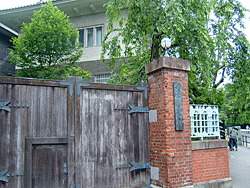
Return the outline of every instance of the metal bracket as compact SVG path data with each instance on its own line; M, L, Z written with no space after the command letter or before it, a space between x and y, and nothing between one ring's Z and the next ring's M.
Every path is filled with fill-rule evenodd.
M137 170L146 169L150 169L150 162L144 163L136 163L128 162L131 164L132 168L130 171L131 172Z
M81 92L81 91L80 87L85 86L86 87L90 86L90 84L81 82L78 82L77 85L77 95L80 96Z
M3 176L9 171L7 169L6 171L0 172L0 181L6 183L8 183L7 178L6 180Z
M130 165L117 167L116 169L124 169L133 168L129 170L131 171L129 172L132 172L136 170L150 169L151 168L150 163L151 162L143 163L134 163L130 162L129 161ZM145 187L140 187L143 188L150 188L151 179L149 175L148 178L147 186Z
M117 169L127 169L132 167L129 165L127 166L121 166L115 168Z
M138 113L136 112L142 113L143 112L148 113L149 111L149 107L148 106L146 107L136 107L129 105L128 105L131 110L129 113L129 114L134 113Z
M145 84L143 81L142 86L137 87L138 90L144 90L145 94L145 97L147 100L148 96L148 92L147 91L148 85L147 81Z
M71 82L59 82L60 85L69 86L69 93L71 97L73 94L73 83Z
M10 112L10 108L6 106L11 102L9 101L5 101L7 102L0 102L0 110L4 110L8 112Z

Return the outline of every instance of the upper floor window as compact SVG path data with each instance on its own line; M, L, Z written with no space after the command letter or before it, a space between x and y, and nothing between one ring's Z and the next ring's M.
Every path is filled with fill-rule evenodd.
M93 45L93 36L94 38L93 33L93 28L88 28L87 31L87 47L92 47Z
M81 43L84 48L84 29L80 30L79 31L79 42L81 42Z
M95 27L91 27L79 29L79 40L82 44L83 47L87 47L100 46L102 45L102 41L103 35L102 37L103 32L102 31L103 27L101 26L97 26Z
M102 45L102 27L97 27L96 30L96 45Z

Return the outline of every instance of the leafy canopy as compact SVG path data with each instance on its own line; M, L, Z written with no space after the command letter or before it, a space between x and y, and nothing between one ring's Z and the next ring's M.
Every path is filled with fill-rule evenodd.
M238 87L237 84L230 84L230 83L225 85L226 93L226 99L225 104L222 109L222 111L228 116L224 117L226 125L242 125L246 124L250 125L250 92L249 87Z
M53 6L51 0L44 5L41 5L41 9L39 11L35 11L30 23L23 23L23 26L21 30L22 34L19 35L18 38L13 38L14 49L11 49L11 60L16 66L22 68L17 72L17 76L37 78L60 79L63 75L71 73L73 77L76 69L80 70L82 74L79 75L89 78L91 76L89 72L79 69L80 68L72 65L79 60L83 53L79 42L75 43L75 42L78 37L78 31L74 28L72 23L69 23L69 17L66 15L56 7Z
M224 90L219 87L224 81L225 77L228 75L234 76L233 71L237 71L241 64L249 61L249 49L242 50L244 46L248 46L249 44L241 30L244 26L243 21L245 9L239 1L235 0L132 0L111 0L106 5L109 16L108 33L104 39L102 55L102 59L107 56L110 58L109 65L113 71L113 76L110 81L111 83L134 84L139 84L141 80L146 80L145 69L145 65L158 58L166 54L171 57L190 60L191 64L191 70L189 73L189 83L190 103L203 104L213 104L222 105L224 102ZM163 49L160 45L161 40L165 37L171 38L172 43L171 47L167 49ZM239 58L243 56L244 54L245 58ZM249 69L249 65L245 68ZM111 38L112 34L115 37Z
M237 48L238 52L236 55L235 62L235 67L232 71L232 83L229 83L225 85L226 98L225 103L225 104L222 109L227 115L225 119L227 125L237 125L250 124L250 87L249 89L250 81L250 72L249 65L250 65L248 53L249 47L250 47L248 43L244 41L245 37L238 41L242 44ZM242 51L244 53L239 53Z

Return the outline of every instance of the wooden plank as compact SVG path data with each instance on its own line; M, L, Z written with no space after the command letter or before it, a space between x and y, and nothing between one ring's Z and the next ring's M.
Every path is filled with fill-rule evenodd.
M125 85L121 85L107 84L94 83L90 83L90 84L91 85L82 87L88 89L102 90L106 90L121 91L130 91L143 92L143 91L138 89L138 86Z
M50 122L47 122L47 105L51 102L47 101L47 88L45 87L41 87L40 85L39 90L38 96L39 104L38 108L39 114L38 113L39 119L39 125L36 125L40 127L39 130L39 132L37 132L37 136L42 137L47 137L51 136L51 127L48 126L51 124L47 124Z
M26 120L27 114L26 107L22 107L26 104L26 96L27 86L23 85L24 86L17 86L19 87L18 100L18 106L16 119L17 127L17 136L16 134L17 140L17 146L16 144L17 150L17 158L16 169L15 173L19 176L16 176L17 182L16 186L20 188L25 186L24 185L23 176L20 176L20 174L24 174L24 152L25 142L24 137L25 139ZM20 107L21 105L21 109Z
M2 172L6 170L9 170L9 166L10 158L9 160L10 152L10 112L4 111L5 110L0 110L0 152L0 171ZM5 85L0 85L0 96L1 100L0 101L6 101L10 99L10 90L9 85ZM10 179L6 176L3 176L8 180ZM6 183L6 187L8 188L8 186Z
M82 183L83 173L82 153L82 141L83 143L82 136L82 130L81 117L80 119L81 113L81 96L78 96L75 92L75 108L74 112L75 118L75 124L74 128L75 132L75 181L76 187L79 183L79 185ZM77 87L77 83L75 83L75 87ZM76 91L76 89L73 90Z
M34 93L33 97L32 106L33 107L32 112L33 112L31 117L32 119L33 124L32 127L33 131L33 135L31 136L36 137L40 137L40 102L41 104L40 97L41 97L40 92L41 94L40 90L41 88L37 86L35 86L34 89Z
M76 185L75 184L75 144L75 89L72 91L74 92L72 96L71 96L68 91L69 89L68 87L66 92L67 96L67 128L68 146L68 187Z
M44 137L52 137L56 136L56 125L52 124L53 108L54 104L53 97L54 91L54 87L46 87L45 96L46 94L46 105L44 109L43 109L45 112L46 122L45 120L46 125L44 125L45 131Z
M66 137L26 137L25 139L28 145L25 147L32 147L32 145L39 144L66 144L68 143L68 138Z
M51 80L39 79L27 78L23 78L7 77L1 77L0 75L0 82L1 84L5 84L22 85L38 86L42 86L59 87L68 87L66 86L61 86L60 83L63 80Z
M8 186L13 187L15 187L17 184L17 178L15 178L17 159L17 149L18 151L17 144L18 125L17 119L18 115L18 108L13 108L11 109L10 126L10 143L9 148L10 146L9 164L9 169L8 167L9 172L12 177L8 183ZM19 88L18 86L13 86L12 89L11 97L11 101L12 105L14 104L18 104Z
M54 126L55 133L55 137L56 136L60 137L67 136L67 89L58 88L54 88L53 103L52 118L52 122L51 126Z
M91 101L91 111L90 111L92 118L92 123L91 127L92 127L91 131L91 135L92 139L91 140L90 155L91 153L90 157L91 157L93 161L95 161L94 165L93 174L93 179L94 181L92 185L94 187L96 187L98 182L97 160L97 153L98 143L97 132L99 121L98 116L100 112L100 108L98 98L98 90L95 90L93 93L93 98Z

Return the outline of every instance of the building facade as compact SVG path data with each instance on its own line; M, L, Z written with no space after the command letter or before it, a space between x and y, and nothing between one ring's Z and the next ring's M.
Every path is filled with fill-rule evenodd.
M15 37L19 34L5 25L1 23L0 24L0 76L10 76L14 74L15 74L15 66L10 63L10 56L9 54L10 52L9 48L11 48L13 46L10 40L13 37Z
M105 13L106 11L104 4L108 2L107 0L57 0L52 3L56 6L67 15L69 16L69 19L79 31L79 41L83 44L83 48L84 52L82 57L77 65L81 66L83 69L88 70L92 73L93 77L86 82L93 82L106 83L108 79L111 75L111 71L107 64L103 63L101 59L101 55L102 43L103 38L107 32L108 15ZM41 7L41 3L36 4L4 10L0 10L0 22L11 28L19 33L21 32L21 27L23 22L28 23L31 19L35 11L38 11Z

